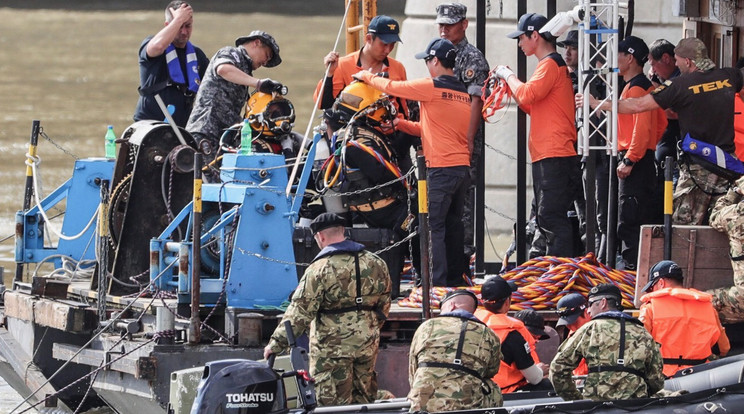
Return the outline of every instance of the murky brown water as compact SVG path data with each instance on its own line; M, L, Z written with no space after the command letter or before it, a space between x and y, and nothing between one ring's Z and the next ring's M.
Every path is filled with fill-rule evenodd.
M158 31L162 22L162 11L98 11L18 10L0 8L0 106L0 178L4 184L0 196L0 239L12 235L14 213L21 207L25 171L24 160L33 119L39 119L44 132L54 141L78 157L103 156L103 138L107 125L112 124L118 134L130 124L137 97L138 76L137 51L143 37ZM322 57L332 48L342 16L284 16L255 13L235 14L197 12L192 40L210 56L220 48L233 43L235 38L257 28L269 31L277 38L282 50L283 64L273 69L259 69L254 75L280 80L290 87L289 99L294 103L297 114L296 131L305 132L312 105L312 89L323 74ZM40 139L42 193L46 195L70 175L74 158ZM12 261L13 239L0 243L0 264L6 267L6 280L15 267Z
M55 142L77 157L103 156L103 138L108 124L113 125L118 135L128 126L136 103L138 82L137 51L143 38L158 31L162 23L162 10L154 11L77 11L0 9L0 105L0 179L3 183L0 195L0 240L13 234L14 212L21 208L25 173L24 161L33 119L39 119L44 132ZM323 74L322 57L332 48L342 16L287 16L253 13L196 13L192 40L210 57L221 47L232 44L235 38L256 29L266 30L275 36L282 49L283 64L273 69L259 69L254 75L280 80L290 88L289 98L294 103L297 114L296 131L305 132L312 107L312 90ZM41 159L42 194L46 195L70 176L74 158L40 139L38 153ZM5 267L6 284L14 272L13 241L12 237L0 243L0 265ZM8 412L20 401L0 379L0 412Z

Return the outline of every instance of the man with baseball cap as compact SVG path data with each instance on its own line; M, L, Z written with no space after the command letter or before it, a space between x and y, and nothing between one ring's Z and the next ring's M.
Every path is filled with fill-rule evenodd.
M725 356L730 349L730 344L727 336L711 303L711 295L692 288L683 288L683 271L674 261L664 260L653 265L649 272L649 281L641 290L647 293L640 298L642 302L639 318L653 337L661 346L661 353L664 360L664 374L668 377L673 376L679 370L708 361L711 355Z
M264 358L288 350L288 344L284 323L289 320L296 337L308 331L310 342L310 373L316 381L315 385L319 406L372 403L377 395L377 383L374 369L380 338L380 330L388 314L390 306L391 281L386 264L379 256L365 250L363 245L345 238L344 218L332 213L323 213L314 219L310 225L316 241L321 250L304 273L285 313L264 350Z
M411 389L407 397L411 402L410 412L437 412L502 406L503 401L499 388L490 378L498 371L501 357L499 340L492 331L473 315L478 303L476 295L465 289L457 289L446 294L440 304L441 311L439 317L427 320L417 329L412 340L409 355L409 378Z
M652 222L653 215L651 210L656 192L656 173L655 152L657 144L667 124L666 115L662 109L632 114L618 114L618 162L616 170L618 180L618 210L617 234L620 244L620 249L625 269L634 270L636 266L641 225ZM635 36L628 36L618 44L618 71L626 83L619 98L624 99L642 97L654 90L650 80L646 77L643 68L648 59L649 49L643 40Z
M457 52L454 70L455 76L464 83L471 97L471 117L468 129L468 142L471 147L471 177L478 177L477 168L484 141L482 112L483 104L481 97L482 87L489 75L489 65L481 51L467 40L466 33L469 23L467 16L467 7L463 4L454 2L441 4L436 7L437 14L436 23L438 27L440 37L448 40L454 44ZM469 259L475 251L474 238L474 215L473 209L476 183L474 179L470 184L464 206L465 252L465 260Z
M546 243L546 254L551 256L572 257L576 255L571 224L566 212L570 210L581 188L579 161L575 148L576 142L575 111L573 103L573 88L566 63L556 51L555 42L550 33L539 33L548 20L545 16L535 13L527 13L520 17L517 30L506 36L518 40L519 46L527 56L535 56L539 62L530 80L522 83L508 66L498 65L494 74L507 83L521 109L529 114L531 122L528 145L531 159L537 230L534 242L544 236Z
M556 326L565 326L568 331L568 337L572 336L578 329L591 320L588 310L587 302L584 296L579 293L569 293L560 299L556 305L556 310L559 316ZM574 377L582 377L588 375L588 369L585 360L582 358L578 365L573 371Z
M578 330L561 345L550 367L550 378L557 394L567 401L586 399L598 401L649 397L663 388L664 380L662 358L657 344L640 321L622 312L622 294L618 287L610 283L604 283L593 287L588 294L588 309L592 319ZM572 378L572 372L583 358L587 361L588 371L583 390L579 392Z
M565 62L569 70L569 74L571 77L572 83L574 87L574 92L578 92L578 74L577 74L579 62L578 53L578 30L571 30L568 31L564 40L556 42L556 45L565 49L563 56Z
M354 77L389 95L419 101L421 110L421 122L402 120L398 122L398 129L409 134L422 137L422 144L427 166L428 207L431 236L431 272L434 286L464 286L463 275L466 271L467 263L463 258L464 230L462 220L464 201L469 183L470 155L467 136L471 107L470 97L463 83L456 78L453 71L457 53L453 44L446 39L436 38L430 41L425 51L415 55L417 59L423 59L431 77L407 81L397 81L385 78L368 71L358 72Z
M678 116L684 158L680 167L680 176L675 189L673 219L675 224L690 225L703 225L708 223L710 209L721 196L726 193L730 180L736 179L744 168L734 154L734 104L735 94L744 88L744 76L738 68L717 68L709 58L707 46L698 38L685 38L680 41L674 50L676 63L682 75L666 82L649 95L619 100L617 106L619 113L628 114L654 110L660 108L673 110ZM612 110L611 101L600 103L591 97L587 97L592 108L598 107L603 110ZM583 105L583 95L576 94L576 106Z
M548 366L541 363L535 349L536 340L522 321L507 315L511 305L511 296L517 289L513 282L504 280L501 276L495 276L486 280L481 288L481 296L483 300L484 308L479 308L474 314L495 332L501 342L502 362L498 373L493 380L501 387L502 393L510 393L519 389L526 390L551 390L550 384L543 378L547 373Z
M268 78L260 79L253 77L253 71L261 67L275 67L281 63L279 46L272 35L256 29L248 35L237 38L234 46L223 47L212 57L196 97L193 109L186 128L200 145L201 150L212 158L216 155L219 140L224 130L241 121L241 111L249 96L250 86L263 93L280 92L284 85ZM201 147L203 142L207 142L209 148Z

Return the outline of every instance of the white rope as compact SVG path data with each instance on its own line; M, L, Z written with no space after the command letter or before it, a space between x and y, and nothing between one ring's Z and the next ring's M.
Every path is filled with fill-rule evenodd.
M52 226L51 222L41 204L41 200L39 194L41 190L37 180L38 180L37 166L40 162L40 157L35 157L28 153L26 155L27 159L24 163L32 168L32 177L34 188L34 196L38 210L42 217L44 218L45 224L51 232L61 239L66 240L74 240L83 236L97 219L98 212L100 209L100 203L85 228L79 233L73 236L66 236L59 230Z
M312 126L319 103L323 96L325 84L325 79L327 78L330 67L330 63L325 69L324 75L321 81L319 92L317 97L314 103L313 108L300 148L305 148ZM343 18L334 44L333 51L336 51L340 40L340 37L343 31L350 6L352 2L347 0L347 3ZM286 189L286 196L289 196L291 191L292 185L299 169L300 162L300 158L299 156L293 167Z

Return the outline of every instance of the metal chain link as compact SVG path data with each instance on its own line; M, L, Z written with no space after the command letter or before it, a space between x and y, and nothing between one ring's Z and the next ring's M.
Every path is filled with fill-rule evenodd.
M484 143L485 147L513 161L517 161L517 158L514 156L498 149L487 143ZM527 166L532 164L530 161L526 161Z
M383 183L367 188L344 193L335 192L332 194L324 194L325 190L321 191L320 194L325 197L336 197L357 195L362 194L380 189L394 184L401 181L407 180L413 173L415 167L412 167L406 174L396 178L390 181Z
M513 222L517 220L513 218L488 206L489 205L484 205L484 208L489 211L501 217Z
M66 149L59 144L58 144L54 141L44 132L43 128L44 127L40 128L40 135L58 149L64 153L70 156L76 160L78 160L81 158L76 155L70 151Z

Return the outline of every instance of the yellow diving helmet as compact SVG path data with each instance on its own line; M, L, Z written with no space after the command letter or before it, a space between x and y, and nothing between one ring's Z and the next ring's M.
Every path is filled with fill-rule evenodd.
M374 121L373 124L390 121L394 115L394 108L388 96L366 84L362 82L354 81L348 85L343 89L334 103L333 110L345 112L348 117L344 116L347 121L356 113L362 110L368 109L371 111L365 114L367 121Z
M258 135L271 136L276 136L288 134L292 129L295 118L295 113L293 104L281 95L272 96L274 95L260 92L255 92L249 99L246 104L246 118L248 118L252 128Z

